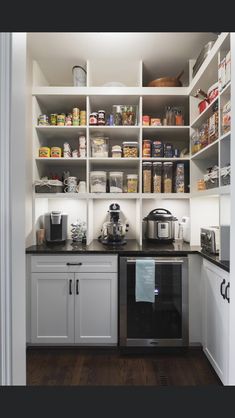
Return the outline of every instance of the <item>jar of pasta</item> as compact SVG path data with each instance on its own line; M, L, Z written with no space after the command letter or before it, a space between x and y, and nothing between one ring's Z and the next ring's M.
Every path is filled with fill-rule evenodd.
M160 162L154 162L153 165L153 193L161 193L161 189L162 175L162 163Z
M136 174L127 174L127 192L130 193L137 193L138 191L138 175Z
M152 163L150 162L143 162L143 193L151 193L152 177Z
M163 165L163 189L164 193L172 193L172 186L173 168L173 163L171 162L164 162Z

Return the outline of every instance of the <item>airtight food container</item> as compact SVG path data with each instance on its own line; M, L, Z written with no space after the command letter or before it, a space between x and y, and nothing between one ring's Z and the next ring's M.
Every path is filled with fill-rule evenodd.
M105 193L106 191L107 173L104 171L92 171L90 174L91 192L92 193Z

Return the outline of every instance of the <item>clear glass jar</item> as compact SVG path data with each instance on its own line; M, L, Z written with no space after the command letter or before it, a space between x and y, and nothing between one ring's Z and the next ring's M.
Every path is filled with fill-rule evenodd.
M151 193L152 175L152 163L150 162L143 162L143 193Z
M137 158L138 156L138 142L134 142L135 141L131 142L123 142L123 157L126 158Z
M122 112L122 125L129 125L127 126L136 125L137 123L137 106L135 105L127 105L123 106L122 104L121 108Z
M171 162L164 162L163 165L163 189L164 193L172 193L173 189L172 187L173 177L173 163Z
M104 158L108 157L108 138L100 136L101 137L96 136L98 137L91 138L91 145L92 157L97 158Z
M122 193L123 191L123 172L110 172L109 175L109 189L110 193Z
M178 193L184 193L185 191L185 183L184 168L184 164L182 163L178 163L176 166L175 183L175 192Z
M91 193L105 193L106 191L107 173L104 171L92 171L90 174L91 189Z
M161 193L162 174L162 163L160 162L154 162L153 165L153 193Z
M114 145L113 147L112 145L112 158L121 158L122 156L122 147L118 145Z
M117 126L122 125L122 113L121 106L119 105L113 105L113 110L112 112L114 120L114 125Z
M128 174L127 177L127 192L130 193L137 193L138 191L138 175L136 174Z

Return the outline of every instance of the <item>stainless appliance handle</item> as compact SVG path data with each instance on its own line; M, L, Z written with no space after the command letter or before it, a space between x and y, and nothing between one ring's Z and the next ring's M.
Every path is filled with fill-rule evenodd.
M82 262L73 263L67 262L66 265L69 266L81 266L82 264Z
M173 259L154 259L156 265L157 264L183 264L184 260L180 259L179 260ZM130 259L126 261L128 262L126 263L131 264L135 264L137 260L135 258L134 260Z

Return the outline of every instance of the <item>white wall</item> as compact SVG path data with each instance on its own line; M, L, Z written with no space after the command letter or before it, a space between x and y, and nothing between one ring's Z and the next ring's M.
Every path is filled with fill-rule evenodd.
M33 153L32 148L33 141L32 140L32 81L33 83L32 76L33 78L32 68L33 64L29 49L27 47L26 70L26 113L27 117L26 124L26 142L25 146L26 166L26 180L25 185L26 189L25 198L25 227L26 247L33 244L33 240L32 215L32 165L33 167L32 157Z
M219 197L202 197L204 198L198 197L199 198L194 197L195 198L191 198L190 205L190 209L191 219L193 219L193 223L191 225L191 245L200 245L200 228L202 227L215 226L219 226Z

